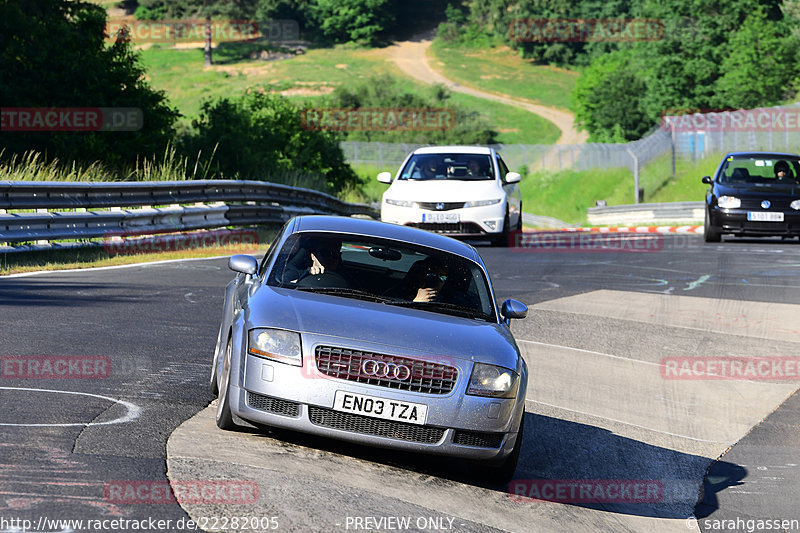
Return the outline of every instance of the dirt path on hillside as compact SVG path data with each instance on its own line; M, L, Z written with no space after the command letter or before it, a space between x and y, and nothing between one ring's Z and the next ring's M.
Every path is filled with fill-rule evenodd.
M453 91L459 92L480 98L491 100L523 109L540 116L553 123L561 130L561 135L556 144L560 145L585 143L588 135L584 132L578 132L574 126L574 115L567 111L533 103L525 99L491 93L465 86L451 80L432 68L427 56L427 51L431 43L430 36L426 35L417 39L397 43L389 49L390 57L405 74L425 83L441 83Z

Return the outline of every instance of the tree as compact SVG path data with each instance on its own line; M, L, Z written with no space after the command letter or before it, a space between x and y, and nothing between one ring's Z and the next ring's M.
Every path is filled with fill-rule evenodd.
M655 122L654 117L648 115L643 106L643 100L647 91L647 86L633 60L633 53L629 51L616 51L596 59L593 63L579 78L573 95L576 103L576 119L579 125L590 133L590 142L622 142L638 139L653 127Z
M140 108L145 122L140 131L126 132L100 131L26 133L0 130L0 143L5 149L5 155L32 150L46 153L47 157L90 163L100 159L113 166L123 166L140 158L162 153L173 134L173 125L179 113L170 108L163 92L152 89L146 81L138 56L123 38L108 47L104 39L106 20L105 10L94 4L67 0L4 0L0 5L0 92L3 98L3 107Z
M791 83L794 75L793 68L797 63L798 41L792 37L789 26L782 21L769 21L761 8L748 17L729 43L731 51L722 62L722 75L717 82L718 92L717 105L738 108L752 108L779 104L794 92Z
M324 36L336 42L354 41L369 44L376 44L379 40L394 23L394 17L389 0L315 0L310 9L311 16L318 26Z

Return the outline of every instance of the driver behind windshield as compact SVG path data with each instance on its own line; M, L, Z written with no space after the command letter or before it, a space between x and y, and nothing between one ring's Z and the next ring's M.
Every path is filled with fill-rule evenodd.
M794 181L795 177L788 162L783 160L780 160L775 164L774 168L775 178L784 181Z

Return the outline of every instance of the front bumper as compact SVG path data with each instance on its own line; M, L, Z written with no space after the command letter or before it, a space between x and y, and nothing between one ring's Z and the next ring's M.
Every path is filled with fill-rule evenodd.
M242 353L240 359L244 364L239 379L232 379L229 394L230 407L234 415L246 421L372 446L487 461L501 460L511 452L516 441L518 425L524 413L525 375L521 376L520 390L516 399L499 399L464 395L473 364L468 361L447 361L458 368L459 377L454 389L449 394L421 394L329 377L317 371L314 354L317 343L307 343L304 336L303 367L292 366ZM345 391L379 398L428 405L428 416L424 425L392 421L333 410L336 391Z
M505 202L492 205L439 211L417 208L394 206L383 203L381 213L381 220L385 222L415 227L456 237L495 235L502 233L505 215Z
M789 237L800 236L800 212L794 211L783 211L785 219L781 222L765 221L748 221L748 213L752 210L742 209L726 209L715 207L709 211L711 225L719 229L722 233L740 236L785 236Z

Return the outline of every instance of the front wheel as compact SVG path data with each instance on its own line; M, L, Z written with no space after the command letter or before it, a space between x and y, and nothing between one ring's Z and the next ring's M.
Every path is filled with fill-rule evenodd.
M705 242L721 242L721 232L717 229L711 226L710 217L707 209L706 208L704 223L704 238Z
M222 379L220 383L216 419L216 423L219 428L225 430L231 430L236 429L236 425L233 421L232 413L230 407L230 388L231 366L232 343L231 339L228 339L221 377Z
M507 211L504 219L502 232L498 236L493 239L492 246L505 247L509 246L510 229L509 226L510 224L508 211Z
M482 465L477 467L477 476L482 480L495 485L504 485L509 483L513 478L513 476L516 471L521 451L524 429L525 416L523 412L523 416L519 427L515 444L511 452L503 462L496 465Z

